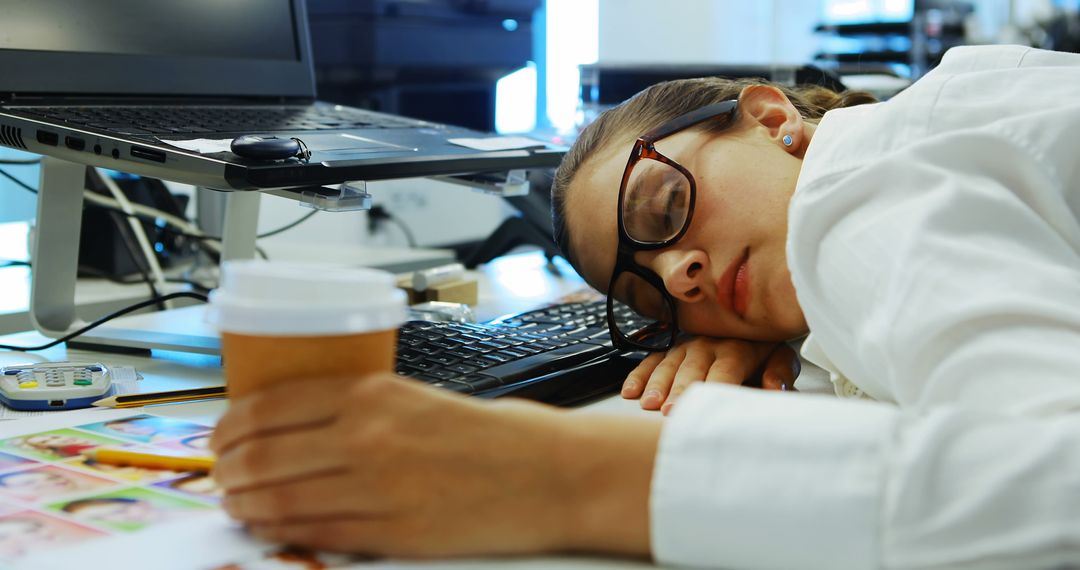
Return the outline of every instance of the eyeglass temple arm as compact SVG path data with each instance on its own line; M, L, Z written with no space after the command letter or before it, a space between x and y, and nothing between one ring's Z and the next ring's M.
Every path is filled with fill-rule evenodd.
M653 142L661 139L671 134L724 114L733 112L737 105L737 100L733 99L709 105L683 115L643 135L641 139L648 142Z

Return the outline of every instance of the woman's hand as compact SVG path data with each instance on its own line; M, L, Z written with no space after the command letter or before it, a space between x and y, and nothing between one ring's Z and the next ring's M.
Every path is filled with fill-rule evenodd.
M272 387L234 402L217 427L210 447L219 455L213 476L225 491L224 508L259 537L311 548L411 558L585 550L642 555L648 555L648 491L659 430L658 423L637 418L606 417L582 413L572 414L530 402L509 400L485 401L466 398L385 373L358 379L304 380L291 385Z
M640 398L641 407L650 410L660 409L666 415L680 394L694 381L717 382L740 385L755 379L755 373L761 370L761 388L776 390L794 390L793 384L800 370L800 362L797 354L785 343L760 342L704 337L694 337L681 342L665 353L655 353L648 356L627 376L622 389L622 397L629 399Z

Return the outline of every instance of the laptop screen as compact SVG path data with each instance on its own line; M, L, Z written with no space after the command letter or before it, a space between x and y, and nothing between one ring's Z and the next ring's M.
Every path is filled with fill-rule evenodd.
M288 0L186 0L182 2L113 0L7 0L0 24L0 49L14 49L112 54L188 56L218 58L298 60L299 56L295 41L281 41L293 37L293 22Z
M235 95L301 97L314 97L308 44L306 16L302 0L6 0L0 20L0 69L11 70L0 76L0 98L6 93L142 95Z

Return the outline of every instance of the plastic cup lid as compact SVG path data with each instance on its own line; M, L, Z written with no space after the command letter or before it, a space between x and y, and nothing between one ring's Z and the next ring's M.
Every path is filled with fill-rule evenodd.
M341 335L396 328L406 319L406 294L397 288L394 274L379 270L328 265L254 260L234 260L223 263L220 287L210 293L210 304L207 317L220 331L263 336L298 336Z

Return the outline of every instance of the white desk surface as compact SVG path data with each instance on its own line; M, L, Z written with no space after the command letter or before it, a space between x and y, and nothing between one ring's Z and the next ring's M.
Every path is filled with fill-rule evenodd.
M560 279L548 268L542 254L529 253L506 256L484 266L478 272L480 301L475 309L478 319L484 320L533 308L585 287L582 280L560 260L556 268L566 276ZM219 357L175 352L155 351L152 356L102 353L68 349L62 345L44 351L29 353L0 351L0 366L45 361L80 360L100 361L112 366L132 366L144 377L141 381L142 391L172 390L222 384ZM538 557L510 560L471 560L401 564L379 563L363 564L356 567L459 569L478 568L573 569L643 568L652 566L643 562L581 557ZM190 403L154 406L148 410L157 415L187 419L200 423L215 423L227 406L225 399ZM615 396L589 405L588 410L645 414L636 403ZM34 332L23 332L0 337L0 344L23 345L38 344L48 339Z
M583 281L560 261L555 267L564 274L559 278L547 267L542 255L531 253L504 257L483 267L480 272L480 301L476 309L477 317L482 320L533 308L584 287ZM0 366L41 361L84 360L100 361L112 366L133 366L143 375L142 391L172 390L222 384L220 359L216 356L158 351L151 356L97 353L66 349L63 345L48 350L32 354L0 351ZM583 569L632 568L653 567L645 562L588 558L544 557L512 560L432 562L403 565L382 563L365 564L357 567L456 568L544 568ZM224 400L153 406L150 410L154 414L187 419L200 423L214 423L227 407ZM599 412L638 414L651 414L640 409L637 402L625 400L615 395L582 407L582 413ZM36 333L28 332L0 337L0 344L35 345L45 339ZM812 383L823 389L822 379L800 377L800 389ZM804 377L809 372L804 366Z

